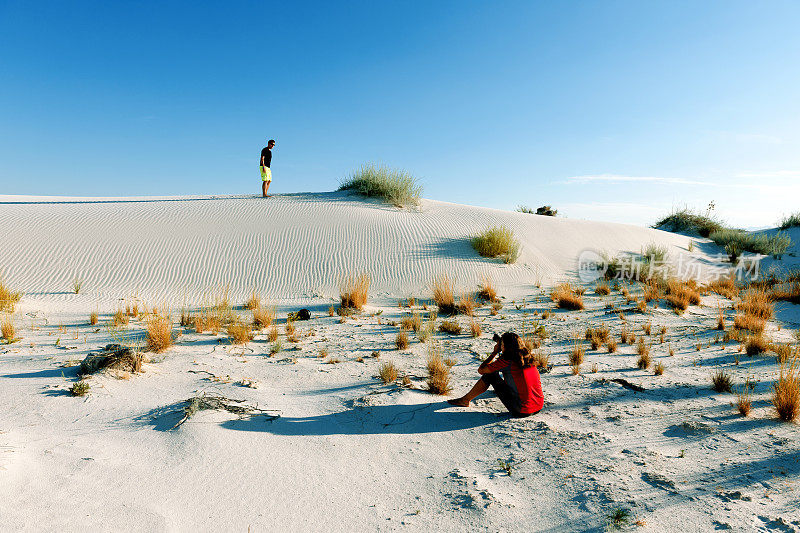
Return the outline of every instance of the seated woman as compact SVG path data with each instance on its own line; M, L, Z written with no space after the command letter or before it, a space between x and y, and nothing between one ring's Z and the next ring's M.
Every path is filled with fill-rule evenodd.
M530 352L516 333L508 332L500 336L495 334L494 338L496 345L492 353L477 369L481 377L469 392L461 398L448 400L450 404L467 408L471 401L492 386L496 394L511 414L515 417L527 417L541 410L544 402L539 373L533 362ZM497 354L501 355L495 360Z

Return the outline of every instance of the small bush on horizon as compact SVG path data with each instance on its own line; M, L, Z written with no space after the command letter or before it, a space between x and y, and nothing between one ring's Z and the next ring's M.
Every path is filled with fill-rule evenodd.
M765 234L754 234L739 229L723 228L713 232L708 236L711 240L725 249L733 263L743 251L776 257L781 257L792 244L791 238L786 233L779 231L775 234L770 236Z
M557 210L548 205L542 206L534 210L528 206L524 205L519 205L515 211L528 214L533 214L553 217L557 216Z
M518 259L519 255L520 244L514 237L513 231L504 226L492 226L474 237L471 241L472 246L481 256L492 258L500 257L504 263L509 264L513 263Z
M656 229L673 232L678 232L695 233L703 237L709 237L710 234L724 228L723 222L715 218L705 215L699 214L685 207L685 208L673 210L672 212L656 222L652 227Z
M415 206L419 204L423 189L415 177L405 171L371 163L367 163L352 173L349 177L344 179L340 185L339 190L350 190L367 197L374 197L382 199L397 207L404 207L410 205Z
M796 227L800 226L800 210L784 217L780 223L779 228L780 230L784 230L788 229L792 227Z

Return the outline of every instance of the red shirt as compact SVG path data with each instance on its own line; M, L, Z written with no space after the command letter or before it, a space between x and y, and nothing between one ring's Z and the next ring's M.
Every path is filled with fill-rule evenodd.
M515 363L500 357L484 367L490 372L494 372L498 371L502 372L507 383L513 388L515 388L521 402L520 413L529 414L537 412L543 408L544 401L539 372L535 366L524 368Z

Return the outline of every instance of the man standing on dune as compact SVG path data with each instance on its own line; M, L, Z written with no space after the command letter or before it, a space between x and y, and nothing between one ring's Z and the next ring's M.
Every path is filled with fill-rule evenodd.
M260 170L262 181L262 197L268 197L267 192L271 182L272 177L271 174L271 168L272 150L276 144L274 139L269 139L267 147L262 149L260 159Z

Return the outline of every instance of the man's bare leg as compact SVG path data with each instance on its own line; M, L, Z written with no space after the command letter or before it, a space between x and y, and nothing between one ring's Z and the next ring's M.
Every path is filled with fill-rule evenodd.
M467 394L460 398L448 400L450 404L463 407L468 407L473 399L480 395L488 390L488 384L485 383L483 379L479 379L473 387Z
M263 181L262 184L262 195L263 197L267 197L268 196L267 193L271 181Z

